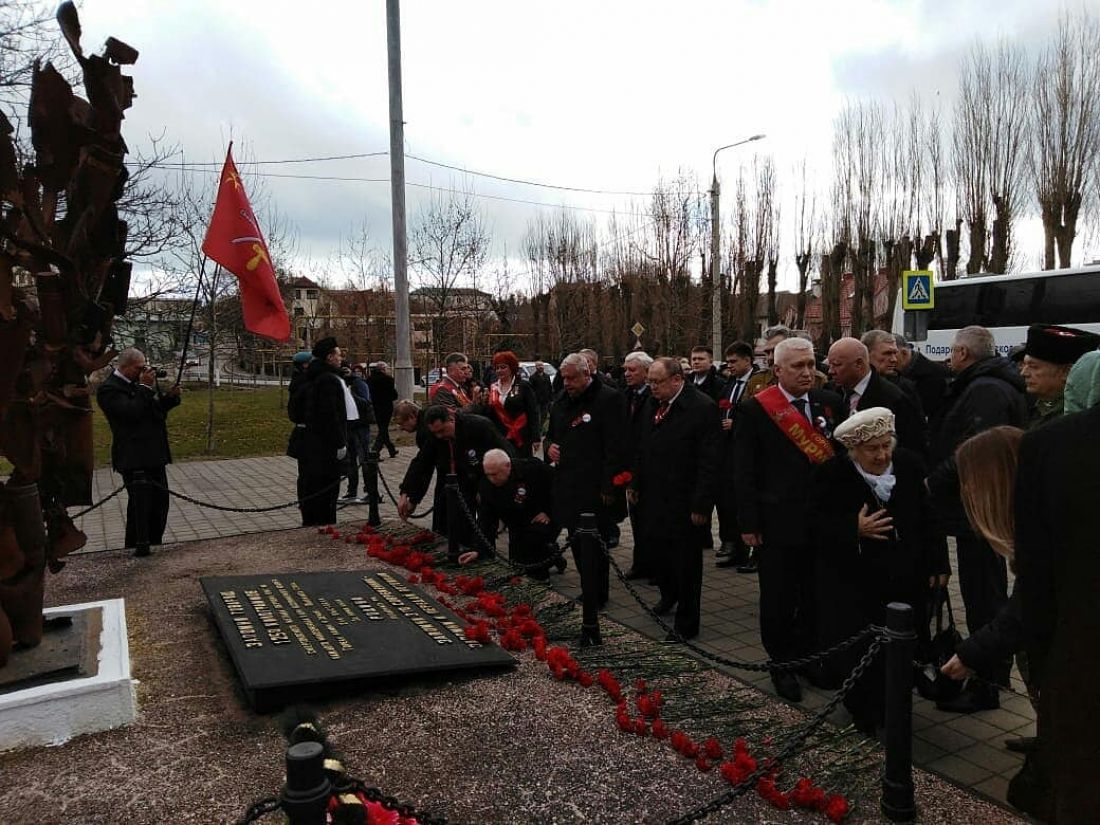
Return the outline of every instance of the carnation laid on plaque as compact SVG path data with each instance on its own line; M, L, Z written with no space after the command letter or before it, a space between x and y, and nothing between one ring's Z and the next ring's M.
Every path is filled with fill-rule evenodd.
M269 710L290 702L327 695L360 686L371 681L432 672L509 667L516 661L499 647L466 638L462 620L421 589L386 571L332 571L201 578L201 583L219 629L250 702L258 710Z

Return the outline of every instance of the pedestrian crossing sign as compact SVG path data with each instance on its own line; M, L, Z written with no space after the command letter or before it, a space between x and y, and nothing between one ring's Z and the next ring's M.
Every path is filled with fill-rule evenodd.
M903 289L902 294L904 310L929 310L934 308L934 291L933 274L931 270L903 271Z

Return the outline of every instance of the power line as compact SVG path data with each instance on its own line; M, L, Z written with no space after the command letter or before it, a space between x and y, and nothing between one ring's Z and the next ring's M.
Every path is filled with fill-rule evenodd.
M653 193L649 191L611 190L556 184L540 181L504 176L449 164L406 153L407 158L429 165L479 177L505 182L535 187L587 194L635 196L646 197ZM253 165L277 165L335 161L387 156L387 151L377 152L272 160L238 161L238 166ZM162 164L174 168L207 167L220 168L222 164L218 162L181 162Z
M556 209L562 209L609 214L622 214L619 210L603 209L528 200L455 189L405 181L407 186L432 191L469 195L474 197ZM369 183L390 183L389 178L370 178L346 176L326 176L265 172L252 172L259 177L282 179ZM159 164L150 164L151 168L174 171L209 174L220 174L220 169L211 169L188 165Z

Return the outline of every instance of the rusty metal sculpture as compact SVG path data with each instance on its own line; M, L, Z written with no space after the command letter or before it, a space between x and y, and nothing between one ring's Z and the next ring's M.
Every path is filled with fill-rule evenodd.
M119 67L136 62L137 52L126 44L109 38L101 55L85 56L80 45L80 26L75 6L67 2L59 8L56 19L82 71L87 100L76 96L67 80L50 64L34 67L28 118L35 158L21 166L11 124L0 114L0 351L0 451L13 466L8 482L0 482L0 668L6 663L14 645L33 646L41 641L43 591L46 566L58 573L66 555L83 546L87 539L67 514L66 507L90 504L93 463L91 400L87 377L115 357L110 337L113 318L125 311L132 265L124 259L127 224L119 218L117 205L127 180L121 122L134 97L132 81Z

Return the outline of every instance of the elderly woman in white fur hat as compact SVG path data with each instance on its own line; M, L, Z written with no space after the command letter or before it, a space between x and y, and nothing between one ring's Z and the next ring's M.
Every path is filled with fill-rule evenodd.
M850 636L869 624L883 624L886 604L895 600L912 605L917 632L927 634L925 608L930 587L945 583L950 571L945 537L936 529L924 485L925 469L920 456L896 446L893 414L888 408L876 407L856 412L835 428L834 437L848 450L818 468L811 490L811 519L818 591L820 647L828 647ZM870 669L845 701L858 728L871 735L883 724L883 670L880 659L877 666ZM867 647L860 644L826 664L830 674L841 678L852 668Z

